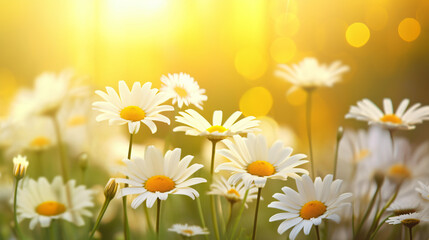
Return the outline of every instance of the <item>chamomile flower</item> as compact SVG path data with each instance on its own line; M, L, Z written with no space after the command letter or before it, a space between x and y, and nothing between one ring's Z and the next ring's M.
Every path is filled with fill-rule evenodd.
M189 126L179 126L174 128L173 131L176 132L183 131L186 135L199 136L206 136L210 140L220 140L233 135L252 132L258 130L257 128L259 123L253 116L246 117L236 122L242 113L239 111L234 112L222 125L222 117L223 113L219 110L214 112L213 117L213 123L211 124L203 117L199 113L191 109L189 109L184 112L179 112L180 116L176 116L176 121L183 124L187 125Z
M165 92L172 96L172 105L177 104L180 109L184 105L189 106L191 103L200 109L202 109L201 105L203 101L207 101L207 96L203 94L205 93L205 89L201 89L196 81L189 74L183 73L168 74L168 77L163 75L161 78L163 84L159 91Z
M20 179L24 177L26 173L29 163L27 160L27 158L28 157L19 155L13 158L13 173L16 178Z
M296 167L309 161L303 160L307 155L301 154L291 155L293 150L291 147L284 147L282 141L277 141L270 148L266 142L266 138L262 135L255 135L250 133L246 139L238 135L233 136L234 142L227 139L222 142L229 148L216 151L232 162L222 163L216 168L216 172L223 170L232 172L233 175L228 179L231 184L235 184L241 179L247 188L253 183L259 188L264 187L268 178L286 180L288 177L297 178L301 177L297 173L308 174L307 170Z
M411 213L399 215L400 216L394 216L389 218L386 222L390 224L402 224L408 227L413 227L421 222L428 222L429 220L429 211L428 209L424 209L419 211Z
M175 232L186 237L190 237L198 235L205 235L209 234L208 230L199 226L193 225L183 224L185 225L179 224L175 224L170 228L169 227L168 231Z
M283 220L278 229L278 233L282 234L289 229L293 227L289 235L290 239L294 240L300 231L303 230L304 234L308 235L313 225L317 226L321 224L324 219L332 220L338 223L341 220L339 214L346 207L350 205L349 201L352 195L351 193L340 193L342 181L338 179L333 182L333 177L330 173L322 180L319 176L315 179L314 183L308 175L302 176L301 180L296 180L296 184L298 192L288 187L283 187L282 190L284 194L280 193L276 193L272 196L278 200L269 204L268 207L285 211L272 216L269 220L270 222Z
M211 189L211 191L207 193L210 194L222 196L226 198L230 203L235 203L243 200L246 190L249 189L248 195L245 203L249 203L253 200L257 198L257 194L258 190L256 186L252 185L248 188L245 187L243 182L242 181L237 183L238 184L230 184L222 175L220 178L216 179L214 183L210 185Z
M83 216L91 217L92 213L86 208L93 207L92 196L92 191L83 186L84 185L76 186L76 180L71 180L64 184L61 177L57 176L53 180L50 184L47 179L41 176L37 181L31 179L18 189L18 194L17 209L19 222L25 219L30 219L29 229L34 229L36 225L40 224L44 228L49 227L52 220L55 219L62 219L73 223L79 226L84 225L84 221ZM70 207L66 198L66 184L70 188L73 204L73 208Z
M418 184L419 186L414 189L419 193L420 193L421 197L426 200L429 200L429 185L425 185L423 182L419 181L418 180Z
M329 65L324 64L320 64L316 58L308 57L302 60L299 64L294 64L291 66L284 64L278 64L279 70L275 70L275 75L282 78L287 81L294 85L288 92L294 91L299 87L304 89L309 90L320 87L330 87L337 82L341 80L341 74L342 74L350 70L347 65L342 65L341 61L336 61Z
M168 152L163 157L160 150L150 145L145 152L144 158L136 157L132 160L124 159L126 166L122 173L130 178L128 179L118 178L116 181L129 184L131 186L121 189L119 196L122 197L127 195L138 194L131 204L131 208L136 208L146 201L147 207L151 208L157 199L166 200L169 194L175 194L186 195L193 199L199 196L198 192L189 186L205 182L207 180L203 178L187 178L204 166L200 164L189 165L194 156L187 155L181 160L181 149L177 148Z
M409 99L404 99L400 104L395 113L393 111L392 100L386 97L383 101L384 112L377 107L373 102L367 99L363 99L362 101L358 101L357 106L351 106L349 113L344 117L349 118L355 118L355 119L368 122L368 124L376 124L388 129L392 130L396 129L403 130L410 130L415 128L415 124L421 123L425 120L429 120L429 106L420 107L421 103L417 103L413 105L407 110L406 110L409 103Z
M138 132L142 123L148 126L152 133L156 132L157 128L153 121L158 121L170 124L170 120L168 118L161 114L161 112L174 110L173 106L165 105L160 105L169 99L169 95L166 93L158 93L158 89L151 89L152 84L148 82L141 86L140 82L134 82L131 92L124 80L119 82L119 96L114 89L110 87L106 87L106 93L97 89L96 93L106 101L93 102L94 109L101 112L96 119L98 121L108 120L109 124L116 124L120 125L124 124L128 124L129 131L132 135Z

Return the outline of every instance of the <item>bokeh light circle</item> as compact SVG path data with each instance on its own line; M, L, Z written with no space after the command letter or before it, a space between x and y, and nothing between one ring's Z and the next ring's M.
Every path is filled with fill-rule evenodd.
M404 18L400 23L398 27L398 33L401 38L405 41L410 42L416 40L420 34L421 30L420 24L419 23L416 19L412 18Z
M297 51L297 48L294 41L291 39L287 37L282 37L275 39L272 43L270 48L270 52L273 59L278 63L286 63L290 61L295 55Z
M263 51L251 48L248 49L243 49L237 52L235 59L235 67L239 74L246 78L250 80L257 80L266 72L268 64L267 58Z
M245 92L241 97L239 103L239 107L244 116L256 116L254 117L265 116L271 110L273 102L273 98L270 92L266 88L262 87L253 87Z
M347 28L346 33L346 39L349 44L354 47L358 48L364 46L368 41L370 37L370 32L369 28L363 23L357 22L352 24Z

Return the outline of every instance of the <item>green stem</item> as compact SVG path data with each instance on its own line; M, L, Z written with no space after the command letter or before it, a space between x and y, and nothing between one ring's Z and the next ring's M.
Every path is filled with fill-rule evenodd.
M146 204L143 204L143 207L145 215L149 230L152 232L153 232L153 228L150 218L148 209Z
M309 157L311 168L311 176L314 180L315 175L314 168L313 149L312 145L311 122L311 116L312 96L312 90L307 90L307 94L306 111L306 119L307 131L309 146Z
M212 219L214 230L215 236L217 240L220 240L219 230L218 226L216 210L215 203L214 195L210 195L211 211Z
M213 177L214 167L215 157L216 145L219 140L210 140L212 143L212 147L211 160L210 177L210 183L214 182L213 181Z
M338 160L339 146L339 145L341 138L339 138L337 137L336 145L335 150L334 165L333 178L335 181L336 177Z
M354 236L354 238L355 240L357 236L359 236L360 231L363 226L363 225L371 212L372 209L374 205L376 199L381 188L381 185L379 184L377 184L377 187L375 192L362 219L361 220L359 225Z
M228 230L230 226L231 223L233 210L234 202L229 202L230 204L230 209L227 223L226 228Z
M161 205L161 201L158 197L157 202L157 210L156 225L156 231L157 239L159 239L159 235L160 219L160 215Z
M317 236L317 240L320 240L319 226L316 226L315 224L316 236Z
M253 227L252 240L255 240L256 236L256 230L257 224L258 212L260 200L262 188L260 186L258 189L257 201L256 203L255 214Z
M20 179L18 178L14 178L16 179L15 183L14 196L13 206L14 212L14 218L15 228L18 240L19 239L24 239L23 235L19 226L18 220L17 217L17 198L18 186Z
M244 197L242 201L238 216L236 217L231 234L231 239L234 239L234 235L241 219L242 214L244 210L248 194L249 190L248 188L245 193Z
M105 200L101 209L99 213L95 224L90 234L88 239L91 240L93 237L95 233L98 228L100 223L111 200L105 199Z
M373 233L371 234L370 239L370 240L374 239L377 233L381 227L390 217L394 216L394 214L392 214L390 215L383 220L377 227Z
M122 197L123 215L124 223L123 221L124 234L124 238L125 240L129 240L130 236L128 219L127 208L127 197L126 195ZM131 158L132 148L133 138L134 134L132 132L130 135L129 141L129 145L128 150L127 159L129 159ZM128 187L128 184L124 184L124 188ZM128 179L128 175L126 178Z
M202 226L205 230L206 227L206 224L204 218L201 202L200 197L197 197L197 204L199 215L201 222ZM203 235L205 236L206 240L208 240L208 236L207 234Z
M222 232L225 232L226 230L226 226L224 216L222 205L222 203L220 197L221 196L216 196L215 202L216 202L220 221L222 229Z

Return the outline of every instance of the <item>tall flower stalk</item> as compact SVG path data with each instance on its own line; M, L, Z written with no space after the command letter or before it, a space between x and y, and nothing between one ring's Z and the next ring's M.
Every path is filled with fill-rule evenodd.
M307 89L306 88L307 93L306 108L306 118L307 134L309 146L309 159L311 167L311 176L313 179L315 175L314 166L313 152L312 141L311 122L311 117L312 97L312 93L313 89L311 88Z
M122 197L123 215L123 219L124 239L127 240L128 240L130 236L129 229L128 217L127 210L127 197L126 195ZM128 150L127 159L131 159L132 150L133 138L134 134L132 132L130 135L129 141L129 145ZM128 185L126 182L124 185L125 188L129 186ZM126 178L128 179L128 175Z

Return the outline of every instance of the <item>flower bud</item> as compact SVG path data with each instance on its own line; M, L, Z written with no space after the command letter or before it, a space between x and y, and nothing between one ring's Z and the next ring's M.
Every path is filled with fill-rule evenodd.
M340 126L337 131L337 142L338 142L342 139L344 132L344 130L342 126Z
M373 175L374 180L379 187L383 184L385 176L382 172L378 171L376 173L375 171L374 177Z
M24 177L26 173L29 162L28 163L27 158L28 157L19 155L13 158L13 165L14 163L13 169L13 173L16 178L20 179Z
M88 161L89 157L87 153L84 152L82 153L78 156L78 164L82 171L85 171L88 165Z
M105 187L104 192L104 196L105 194L106 199L110 200L114 198L117 192L117 191L119 184L117 183L116 182L114 178L110 178L108 182Z

